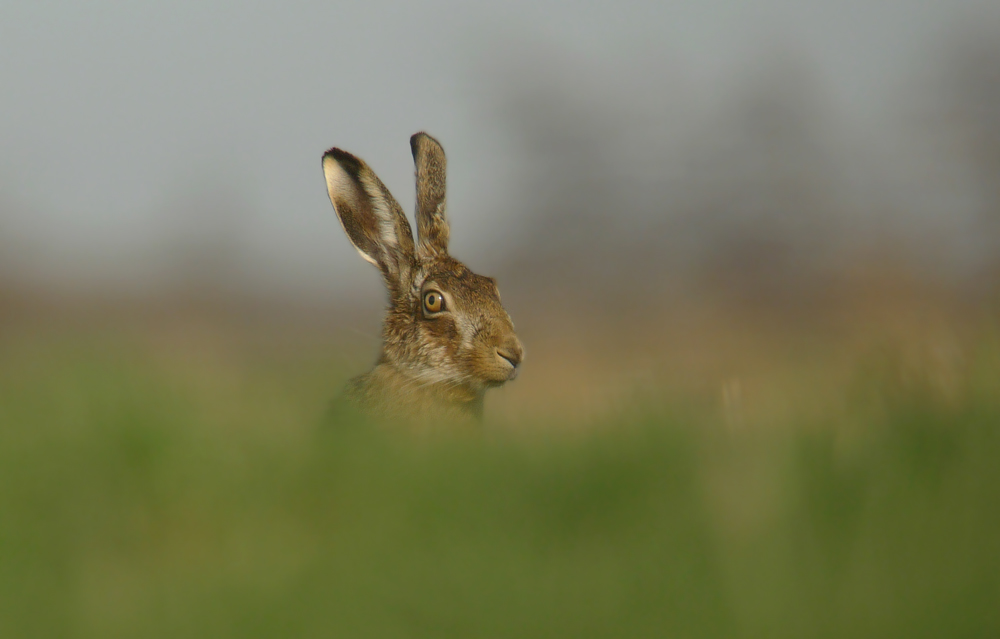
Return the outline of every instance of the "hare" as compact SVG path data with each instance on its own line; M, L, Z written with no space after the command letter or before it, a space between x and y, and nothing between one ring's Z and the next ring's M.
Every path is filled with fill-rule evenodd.
M343 393L349 403L367 415L378 417L404 417L426 422L453 420L481 421L485 391L514 379L525 354L508 313L503 309L495 279L476 274L448 254L449 226L445 213L446 159L442 145L422 131L409 139L416 170L416 244L403 209L364 161L336 147L323 154L323 167L330 199L347 236L362 257L379 268L388 291L389 303L382 330L382 348L374 369L351 380Z

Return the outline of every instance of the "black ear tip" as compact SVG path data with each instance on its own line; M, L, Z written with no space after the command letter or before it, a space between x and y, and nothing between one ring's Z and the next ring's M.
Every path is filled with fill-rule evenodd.
M360 173L362 165L361 161L351 154L338 148L334 147L324 153L323 160L325 162L327 158L331 158L337 162L340 166L350 174L355 177Z
M324 153L323 158L332 157L338 161L342 158L346 156L350 156L350 154L336 147L332 147Z

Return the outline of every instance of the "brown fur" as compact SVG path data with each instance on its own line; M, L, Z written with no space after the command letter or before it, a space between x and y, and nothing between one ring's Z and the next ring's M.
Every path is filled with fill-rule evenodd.
M516 336L511 319L502 306L494 279L475 274L448 253L449 227L446 215L446 157L440 144L424 132L410 138L416 171L417 241L414 245L410 226L397 202L365 162L335 147L324 154L323 165L331 201L347 236L364 258L380 268L389 293L389 308L382 327L383 348L372 371L351 380L344 394L349 401L364 412L379 417L406 417L422 422L481 419L485 391L513 379L523 358L523 347ZM424 295L431 290L444 296L444 308L435 314L424 309Z

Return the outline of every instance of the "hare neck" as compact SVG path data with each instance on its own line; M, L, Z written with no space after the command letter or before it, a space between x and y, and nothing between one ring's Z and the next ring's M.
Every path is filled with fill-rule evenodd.
M412 416L442 414L478 420L482 417L485 389L479 389L445 380L441 380L407 369L395 366L387 362L379 363L369 374L371 382L380 387L388 402L395 404L400 412L415 412Z

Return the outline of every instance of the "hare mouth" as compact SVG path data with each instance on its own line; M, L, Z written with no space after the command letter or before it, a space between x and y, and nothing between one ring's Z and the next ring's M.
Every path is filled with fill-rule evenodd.
M506 363L510 365L510 369L506 381L512 381L517 377L519 369L518 367L519 359L512 355L508 355L498 350L496 354Z

